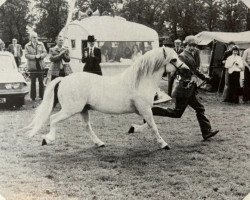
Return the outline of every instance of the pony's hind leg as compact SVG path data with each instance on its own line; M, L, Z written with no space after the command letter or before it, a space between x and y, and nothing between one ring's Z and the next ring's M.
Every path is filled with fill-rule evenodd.
M140 109L140 110L138 109L139 112L145 120L149 126L153 131L156 137L157 141L160 145L162 149L170 149L169 145L166 143L160 135L157 127L153 118L153 114L152 113L151 108L147 109L143 108L145 109Z
M128 132L129 133L139 132L139 133L144 131L145 129L149 127L147 123L145 123L141 125L133 124L132 124Z
M53 142L55 140L56 128L56 124L61 121L66 119L73 115L75 113L72 113L61 110L61 111L58 112L58 113L51 115L50 120L50 131L49 133L45 135L43 140L42 145L47 145L49 143Z
M86 126L88 130L89 134L90 137L95 144L96 145L99 147L104 147L105 145L105 143L100 140L97 136L92 129L91 124L89 119L89 115L88 110L85 110L85 109L79 114L81 114L82 120L83 122L87 124Z

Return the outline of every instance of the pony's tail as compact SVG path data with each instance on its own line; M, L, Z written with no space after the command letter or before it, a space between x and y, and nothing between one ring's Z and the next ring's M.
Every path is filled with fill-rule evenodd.
M62 81L63 77L59 77L55 79L49 84L48 85L45 91L42 103L40 104L35 113L34 119L32 121L28 126L23 129L31 129L29 132L29 136L31 137L35 135L41 128L42 126L46 121L49 117L53 109L54 105L54 92L56 85L60 83Z

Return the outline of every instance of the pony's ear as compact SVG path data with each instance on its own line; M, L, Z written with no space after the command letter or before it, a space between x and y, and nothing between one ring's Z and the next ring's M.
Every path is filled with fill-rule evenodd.
M166 53L165 48L163 46L163 52L165 60L167 56Z

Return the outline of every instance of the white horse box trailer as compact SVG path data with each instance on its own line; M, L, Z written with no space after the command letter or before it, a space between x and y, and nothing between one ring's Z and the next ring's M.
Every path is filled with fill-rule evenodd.
M65 36L65 44L69 47L71 59L70 65L71 65L73 72L82 71L85 64L81 62L83 48L87 47L87 39L88 35L94 35L96 39L96 46L100 48L102 53L102 60L101 67L104 75L111 75L116 74L122 71L129 66L133 62L131 58L132 51L134 46L136 45L141 53L142 54L149 50L159 47L158 33L154 30L144 25L132 22L127 21L123 18L119 17L101 16L93 16L82 19L81 21L76 20L71 22L65 27L63 29L60 34Z

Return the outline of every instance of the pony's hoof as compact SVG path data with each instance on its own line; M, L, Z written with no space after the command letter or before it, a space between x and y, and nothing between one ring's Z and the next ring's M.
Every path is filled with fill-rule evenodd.
M43 139L42 142L42 146L47 145L47 143L45 139Z
M101 148L105 147L105 143L95 143L95 145L97 148Z
M131 126L128 132L129 133L134 133L135 132L135 128L132 126Z
M165 150L170 150L170 146L166 145L163 147L161 148Z

